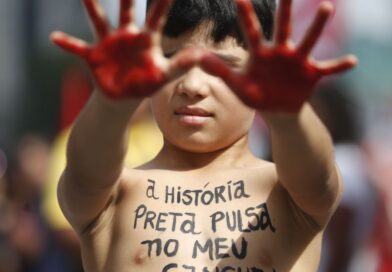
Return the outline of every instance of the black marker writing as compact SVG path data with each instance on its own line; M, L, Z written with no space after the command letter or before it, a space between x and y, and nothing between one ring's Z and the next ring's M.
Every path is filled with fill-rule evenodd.
M154 255L158 257L162 254L162 252L168 257L173 257L178 254L179 246L179 241L174 239L170 239L164 243L163 243L161 239L157 239L153 240L146 240L141 243L141 244L149 246L148 247L148 257L152 257L152 251L154 246L155 248L155 253Z
M265 272L267 271L260 268L254 267L245 267L247 268L241 267L227 266L211 268L211 269L205 267L201 270L197 270L195 266L185 264L180 266L184 269L179 271L190 272ZM162 270L162 272L176 272L180 270L175 269L179 267L179 265L175 263L170 263L165 266ZM272 272L277 272L274 268Z
M163 268L162 272L167 272L171 269L173 268L177 268L179 266L176 264L172 263L167 265Z
M197 240L195 241L193 249L192 258L196 259L200 253L205 254L207 252L210 260L215 260L228 258L233 256L238 259L244 259L247 255L247 248L248 244L246 240L242 237L242 242L240 248L238 248L234 240L231 240L231 243L228 243L228 238L217 238L213 240L209 239L203 244Z
M150 179L148 179L149 186L147 187L146 194L147 198L151 198L157 200L160 198L156 196L155 195L155 181Z
M201 233L196 230L196 213L184 213L166 212L168 213L161 212L157 212L150 210L144 205L142 204L135 210L134 229L138 228L138 223L141 222L144 229L150 229L163 232L163 231L170 230L174 232L178 230L185 234L191 234L196 235Z
M209 205L213 203L217 204L221 203L225 203L231 201L244 198L248 198L251 196L245 192L245 186L244 181L240 180L240 181L234 183L230 181L224 186L218 186L211 189L206 189L209 183L206 184L203 189L199 189L191 190L188 189L184 190L180 186L176 187L170 186L166 186L165 191L165 203L170 204L174 204L174 203L186 205L187 206L192 205L196 206L203 205Z
M263 231L269 228L273 232L277 231L273 225L268 209L267 204L263 203L255 207L248 207L245 211L239 210L228 212L218 211L214 213L210 216L211 220L211 226L214 233L218 231L219 226L224 229L228 229L231 231L249 232L262 230ZM249 222L245 227L243 222Z

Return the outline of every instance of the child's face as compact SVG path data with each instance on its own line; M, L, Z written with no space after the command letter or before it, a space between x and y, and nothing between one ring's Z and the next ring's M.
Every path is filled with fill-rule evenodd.
M195 67L183 76L169 83L152 97L152 107L154 115L166 141L184 150L195 152L212 152L229 146L247 134L254 118L254 111L243 104L221 79L210 75L199 68ZM177 38L164 37L162 43L163 51L167 55L177 52L182 48L193 47L206 48L219 56L235 69L239 69L247 61L248 55L247 51L238 45L231 37L218 44L215 43L203 33L203 25L199 30L191 34L185 34Z

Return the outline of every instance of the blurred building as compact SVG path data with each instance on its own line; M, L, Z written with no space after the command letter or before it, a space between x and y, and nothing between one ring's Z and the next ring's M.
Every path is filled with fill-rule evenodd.
M20 111L20 106L17 99L21 97L22 91L25 86L26 73L24 60L23 45L25 41L23 37L24 29L21 20L23 13L22 6L24 5L19 1L8 1L0 0L0 37L2 37L0 40L0 147L4 148L8 146L12 137L16 133L15 129L16 117Z

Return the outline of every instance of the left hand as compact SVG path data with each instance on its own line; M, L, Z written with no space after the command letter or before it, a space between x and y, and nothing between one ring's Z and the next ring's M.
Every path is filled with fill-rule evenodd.
M315 19L299 45L295 46L290 37L291 33L291 6L292 0L282 0L278 11L277 26L272 46L267 46L263 44L262 30L250 0L236 0L239 14L245 34L250 55L248 62L243 71L233 71L223 61L213 54L209 54L203 57L201 65L207 72L223 79L245 104L258 110L265 112L295 113L299 112L303 105L309 98L313 92L317 83L322 77L333 74L337 74L352 68L356 65L357 61L356 57L351 55L342 58L325 61L315 61L310 54L317 42L333 10L333 5L329 2L322 2Z

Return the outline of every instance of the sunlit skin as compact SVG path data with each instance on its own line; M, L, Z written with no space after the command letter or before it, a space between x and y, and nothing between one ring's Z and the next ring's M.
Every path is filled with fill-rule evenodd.
M313 59L310 54L316 44L327 21L333 11L333 5L329 2L322 2L315 19L299 45L295 46L290 38L291 30L291 10L292 0L282 0L278 12L276 29L273 42L269 44L263 41L262 30L254 11L251 2L247 0L236 0L238 8L250 55L249 62L242 71L233 71L220 59L212 54L203 58L202 67L211 74L221 77L242 100L246 104L256 109L269 112L297 112L309 98L314 90L317 83L322 77L333 74L337 74L350 69L356 65L357 61L355 57L350 55L343 58L319 62Z
M93 0L83 0L94 27L98 41L95 45L90 45L86 42L61 32L53 32L50 39L63 49L80 57L87 62L101 91L106 95L112 98L146 97L152 94L174 77L190 68L197 62L199 55L194 48L179 54L174 58L169 60L163 56L161 46L161 32L164 25L166 13L170 6L171 0L156 1L150 12L144 29L139 30L134 23L132 14L133 1L127 0L121 0L121 10L118 29L112 31L101 7Z
M263 43L262 31L250 1L246 0L236 0L239 14L251 56L250 61L242 71L233 71L218 57L214 55L204 55L201 65L204 69L214 75L221 77L246 104L259 110L270 111L297 112L312 93L317 83L323 76L340 73L351 68L356 65L356 58L352 56L321 62L315 61L310 55L319 38L328 18L334 10L331 2L322 2L316 17L308 31L299 45L295 47L290 38L291 28L291 0L283 0L278 12L277 27L272 45L267 45ZM129 97L143 97L151 95L171 79L180 73L187 70L199 61L200 54L195 54L195 49L184 51L171 60L164 58L160 45L161 41L161 32L164 25L166 12L170 7L171 0L157 1L148 16L145 29L139 31L133 22L132 11L132 0L121 0L121 9L118 29L111 32L106 18L97 2L92 0L83 0L95 28L98 39L98 44L92 46L83 41L59 32L53 33L51 37L54 42L64 49L83 58L89 65L100 88L106 95L116 98Z
M244 48L230 37L217 44L208 35L208 23L199 25L196 30L173 38L161 35L172 0L156 0L150 9L145 28L137 29L133 17L134 1L121 0L119 29L111 29L97 0L83 0L96 33L97 42L93 45L60 32L52 33L51 40L62 48L84 59L90 68L98 87L75 123L68 143L67 166L59 184L59 201L64 213L80 237L85 271L166 271L230 271L309 272L317 270L323 232L339 201L341 179L335 167L332 142L327 132L307 102L319 80L324 76L345 71L354 66L357 60L352 56L320 63L309 56L334 8L329 2L323 2L312 25L300 44L295 47L290 38L291 20L291 0L281 0L278 12L276 33L272 44L265 43L250 0L236 0L246 40ZM166 143L155 159L135 169L127 169L123 163L128 144L129 122L137 107L136 101L144 97L152 97L151 104ZM248 135L255 111L260 111L267 122L270 133L275 164L254 157L249 148ZM218 200L205 205L194 205L171 197L181 198L183 191L212 189ZM239 180L245 189L240 198L221 202L222 187ZM168 212L185 215L195 214L194 231L186 232L190 225L180 225L180 218L168 219ZM160 241L178 241L178 250L166 244L156 247L168 251L164 254L151 249L146 243L156 238ZM221 212L236 216L230 219L235 227L229 227L228 220L222 220L218 231L211 223L215 213ZM142 215L137 212L143 204L151 212ZM261 227L252 231L240 228L257 224ZM201 247L210 241L209 252ZM254 211L261 204L269 209ZM155 219L161 220L156 224L146 221ZM157 185L151 190L147 186L152 183Z

